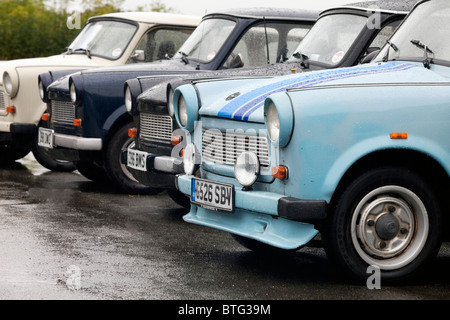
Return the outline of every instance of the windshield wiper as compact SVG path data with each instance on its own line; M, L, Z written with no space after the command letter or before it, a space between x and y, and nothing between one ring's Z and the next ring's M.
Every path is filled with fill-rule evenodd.
M189 60L187 59L188 55L185 53L181 51L178 53L181 54L181 59L186 65L189 64Z
M300 65L305 69L309 69L309 63L306 61L309 60L309 57L303 54L299 51L297 53L296 51L293 55L295 58L300 59Z
M387 62L389 59L390 52L390 48L394 49L395 52L398 52L399 50L397 46L393 43L391 41L387 41L388 47L388 49L385 56L384 56L382 60L383 62Z
M434 54L434 53L428 46L424 44L419 40L411 40L410 42L414 45L420 48L424 49L424 59L423 63L425 68L430 69L432 60L428 55L428 53Z

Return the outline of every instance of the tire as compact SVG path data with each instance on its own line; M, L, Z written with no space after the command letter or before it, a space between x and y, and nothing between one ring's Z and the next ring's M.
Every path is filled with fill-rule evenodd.
M177 190L169 189L167 189L167 192L171 199L179 205L187 209L190 208L190 198L186 195L182 193Z
M92 162L86 161L82 161L74 163L76 168L82 175L88 179L97 183L103 184L109 182L109 180L103 167L99 166Z
M5 146L0 146L0 165L9 165L13 163L17 160L21 159L28 155L30 151L29 149L25 148L21 148L13 146L3 147Z
M422 178L413 172L406 169L393 167L374 169L357 178L342 194L322 235L326 251L329 257L334 260L357 281L365 281L369 278L368 270L369 266L375 266L380 269L381 279L385 283L401 282L417 274L430 260L436 256L440 248L442 231L441 224L442 216L437 199L433 191Z
M55 172L73 172L76 168L74 163L69 161L57 160L50 157L46 149L38 146L38 135L36 135L32 143L32 152L35 158L39 164L48 169Z
M158 189L146 186L138 182L127 168L127 166L121 163L121 151L129 147L133 143L133 139L128 137L128 129L133 127L133 123L128 123L115 132L111 138L104 155L104 168L109 179L121 190L125 193L132 194L138 194L151 195L159 193L163 191L163 189Z

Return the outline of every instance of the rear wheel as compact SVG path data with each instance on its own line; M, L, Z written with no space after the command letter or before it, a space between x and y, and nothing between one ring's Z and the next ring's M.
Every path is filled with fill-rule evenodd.
M134 143L133 139L128 137L128 131L133 125L132 123L128 123L115 132L116 133L112 136L105 152L104 164L105 170L110 180L124 192L131 194L155 194L164 190L162 189L158 189L146 186L138 182L133 176L125 164L122 164L121 157L122 157L121 153L123 149L126 149Z
M356 179L343 193L338 201L327 228L323 233L325 248L329 256L334 259L347 271L353 276L360 280L368 279L368 266L378 267L381 272L382 281L390 282L399 281L408 278L421 270L426 263L437 254L441 243L441 214L438 202L433 191L421 177L406 169L390 167L372 170Z

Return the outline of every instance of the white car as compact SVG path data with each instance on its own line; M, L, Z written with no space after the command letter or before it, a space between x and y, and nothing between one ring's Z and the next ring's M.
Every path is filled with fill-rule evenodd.
M41 99L38 84L38 76L43 72L54 71L55 80L63 75L79 70L105 66L110 66L141 62L150 62L170 57L184 42L200 22L202 18L191 16L165 13L145 12L133 13L129 12L109 14L91 18L72 44L62 54L44 58L25 59L0 62L0 164L12 162L25 156L32 150L36 159L46 168L57 171L73 170L72 164L64 161L56 161L46 156L42 149L37 147L37 127L47 106Z

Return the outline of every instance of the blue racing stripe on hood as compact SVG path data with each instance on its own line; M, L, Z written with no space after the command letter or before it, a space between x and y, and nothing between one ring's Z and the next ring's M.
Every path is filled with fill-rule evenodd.
M337 69L324 72L303 74L301 76L291 77L287 79L264 86L260 87L245 94L235 99L223 107L218 113L218 117L228 118L238 120L248 121L249 116L258 109L262 107L266 98L272 94L294 88L304 88L329 82L344 79L373 74L391 72L401 71L410 69L417 66L410 64L392 62L381 66L375 66L355 68Z

